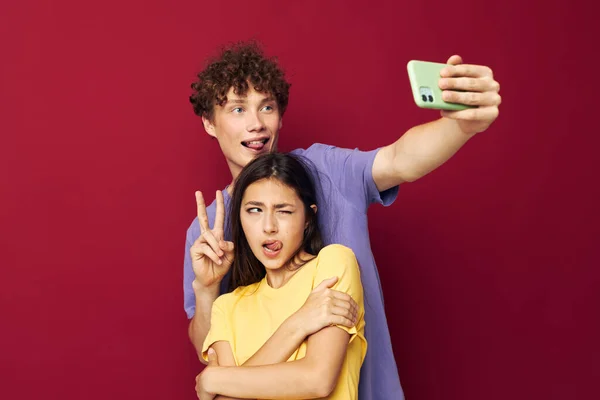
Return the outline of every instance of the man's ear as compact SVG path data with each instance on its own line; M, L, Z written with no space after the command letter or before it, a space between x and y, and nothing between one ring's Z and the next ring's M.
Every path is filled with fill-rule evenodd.
M204 127L204 128L207 133L208 134L213 137L216 137L216 134L214 125L207 117L203 116L202 115L202 120Z
M280 118L279 125L279 129L278 127L279 131L282 127L282 124L283 118Z

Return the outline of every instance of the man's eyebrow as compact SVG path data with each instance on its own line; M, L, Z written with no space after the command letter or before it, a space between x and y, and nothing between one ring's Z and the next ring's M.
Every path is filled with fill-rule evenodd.
M248 101L248 99L244 97L240 97L242 98L229 98L227 99L227 103L231 103L238 104L247 103ZM262 103L271 102L275 101L275 98L273 96L269 96L269 97L264 98L260 101L261 105Z

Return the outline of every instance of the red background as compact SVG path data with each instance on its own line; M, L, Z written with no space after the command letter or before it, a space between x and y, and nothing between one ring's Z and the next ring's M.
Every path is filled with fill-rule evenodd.
M449 163L422 180L402 186L398 200L391 208L374 207L370 213L371 239L382 278L394 349L407 399L588 399L597 396L600 288L598 190L597 50L594 13L567 1L519 2L379 2L318 1L288 2L112 1L97 2L32 0L0 4L0 233L0 397L7 399L194 399L193 381L200 368L186 334L187 323L182 306L182 267L185 231L195 214L194 189L210 192L227 184L228 170L215 142L208 139L187 100L194 75L219 45L238 39L260 38L268 54L277 55L292 81L291 100L281 133L282 151L318 141L366 150L391 143L411 126L437 117L437 112L417 109L412 102L405 65L411 59L442 61L457 52L468 62L492 65L503 95L500 117L490 130L468 143Z

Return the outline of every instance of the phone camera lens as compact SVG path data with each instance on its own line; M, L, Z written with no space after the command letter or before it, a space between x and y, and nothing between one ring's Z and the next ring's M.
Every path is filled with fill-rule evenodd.
M428 97L429 102L433 102L433 98L430 94Z
M427 96L423 94L422 96L422 100L425 102L427 102L428 101Z

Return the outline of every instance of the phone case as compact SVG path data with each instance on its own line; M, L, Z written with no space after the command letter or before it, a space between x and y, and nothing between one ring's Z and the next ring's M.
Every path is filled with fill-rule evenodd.
M438 83L440 78L440 71L448 64L412 60L407 63L407 68L414 99L416 105L422 108L450 110L462 110L473 107L467 105L445 102L442 98L442 91L439 87Z

